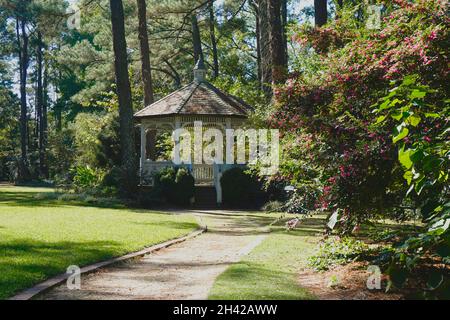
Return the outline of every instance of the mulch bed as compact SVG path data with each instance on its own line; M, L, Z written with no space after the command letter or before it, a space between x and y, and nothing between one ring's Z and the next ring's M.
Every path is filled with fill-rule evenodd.
M371 273L367 271L368 264L363 262L354 262L349 264L341 266L337 266L330 270L322 272L314 271L316 270L307 269L301 272L298 277L299 285L308 290L320 300L395 300L404 299L404 294L392 292L385 293L386 283L386 276L381 277L382 290L369 290L366 283Z

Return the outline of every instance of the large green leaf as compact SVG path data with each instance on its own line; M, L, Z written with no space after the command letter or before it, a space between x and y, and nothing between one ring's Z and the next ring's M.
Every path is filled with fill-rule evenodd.
M409 97L412 101L412 99L417 99L415 98L421 99L425 97L427 93L428 92L424 91L418 89L414 89L411 93Z
M398 157L399 161L406 169L410 169L412 167L413 163L411 159L411 154L413 150L411 149L404 150L403 146L402 148L399 149L398 153ZM411 174L411 179L412 177L412 172Z
M407 181L408 185L410 185L412 181L413 175L412 171L406 171L403 176L406 181Z
M398 130L399 133L393 137L393 143L396 143L404 138L408 135L409 131L409 129L403 126L400 130Z
M415 127L420 123L421 119L421 117L417 115L413 114L414 115L409 116L408 121L411 125Z

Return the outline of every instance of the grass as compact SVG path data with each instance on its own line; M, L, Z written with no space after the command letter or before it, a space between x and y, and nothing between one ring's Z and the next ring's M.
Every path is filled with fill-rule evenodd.
M81 266L124 254L189 233L198 226L192 215L179 215L143 210L135 210L123 208L112 208L94 207L84 203L59 201L54 197L43 197L41 193L52 193L53 189L43 188L17 187L0 185L0 299L4 299L49 277L65 271L69 265L77 265Z
M297 277L299 270L307 265L307 260L316 250L324 222L323 217L314 217L306 220L293 231L286 231L284 225L285 219L271 226L271 231L267 238L249 254L238 263L234 264L218 277L209 294L209 299L242 300L281 300L314 299L314 296L298 285Z

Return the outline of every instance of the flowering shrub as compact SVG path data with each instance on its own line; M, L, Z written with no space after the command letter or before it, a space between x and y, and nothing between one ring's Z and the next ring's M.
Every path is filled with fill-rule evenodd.
M391 80L401 79L408 74L415 73L420 75L420 81L442 95L445 91L448 73L446 55L448 44L447 22L445 1L431 0L414 2L398 1L385 6L386 14L380 30L367 30L350 21L337 20L317 33L307 30L297 36L301 45L312 46L320 56L320 71L311 77L309 72L295 71L284 85L276 91L277 104L269 120L271 125L282 130L283 157L279 176L272 178L284 180L299 187L304 184L315 185L321 192L314 206L327 210L342 209L344 220L350 227L367 218L382 215L400 219L406 218L405 206L412 207L405 195L407 184L403 177L404 173L397 160L397 147L390 136L391 132L389 127L375 129L372 125L376 120L377 115L373 113L373 105L382 97L388 94ZM316 41L321 33L327 33L323 44ZM440 99L437 93L433 99Z
M450 256L450 212L448 178L450 170L449 135L450 113L446 94L448 90L448 51L449 47L447 1L435 0L401 1L377 1L384 4L381 30L368 30L362 27L364 23L353 14L362 8L348 8L350 13L320 29L302 28L294 38L307 49L314 50L315 61L311 65L312 73L304 63L276 92L276 105L268 120L271 125L282 130L282 160L280 172L274 179L295 185L299 190L306 186L319 191L316 195L315 207L332 212L340 211L339 230L343 233L349 233L364 220L380 216L403 220L413 215L420 215L427 226L421 234L410 233L382 253L380 263L390 278L390 286L401 286L420 268L426 267L429 278L424 289L433 297L450 288L447 266ZM326 265L326 259L317 259L316 266Z

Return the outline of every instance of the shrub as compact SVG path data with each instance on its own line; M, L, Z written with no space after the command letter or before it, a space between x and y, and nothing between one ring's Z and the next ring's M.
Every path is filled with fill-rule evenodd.
M176 174L175 181L175 186L174 190L173 199L174 203L181 205L185 205L190 203L190 201L194 195L194 190L195 180L193 176L191 175L189 171L184 168L179 168Z
M262 210L268 212L278 212L283 211L284 207L284 205L281 201L275 200L271 201L270 201L263 205Z
M190 203L190 199L194 196L194 179L190 172L186 168L168 167L154 174L154 186L149 197L155 200L160 200L179 205L186 205Z
M155 173L153 177L154 181L153 194L158 197L163 198L167 201L170 201L172 193L173 193L176 175L175 167L167 167Z
M333 266L345 264L361 258L362 253L367 253L369 248L364 242L348 237L342 238L340 239L336 237L330 237L321 245L319 251L308 260L308 265L317 270L323 271L327 270Z
M74 174L73 181L73 187L78 191L83 191L88 190L90 191L98 187L103 179L105 173L100 170L92 168L88 166L79 166L72 169Z
M321 193L317 201L317 206L326 210L342 209L349 223L353 225L372 217L389 214L398 217L404 217L406 185L397 158L398 151L389 129L376 130L371 126L379 115L373 113L373 106L379 99L388 95L390 81L403 79L407 74L419 74L418 81L434 91L430 96L430 103L441 100L447 91L447 74L448 22L444 1L431 0L414 2L402 1L386 7L386 18L382 20L381 30L369 30L343 18L331 21L322 31L328 34L326 43L317 43L317 31L298 35L299 44L308 50L315 48L318 72L294 67L294 71L284 85L280 86L275 93L277 103L268 121L272 126L281 130L282 159L279 176L288 184L294 185L315 184ZM422 136L427 140L435 141L439 139L436 133L439 129L428 128L433 136ZM414 186L419 189L426 182L417 174ZM412 128L403 125L396 140ZM419 119L413 115L412 124Z
M118 167L114 166L104 174L101 184L104 187L117 187L120 185L121 177L121 169Z
M36 194L32 197L36 200L56 200L59 198L60 194L61 193L53 192L41 192Z
M241 168L235 167L224 172L222 176L220 181L222 189L223 200L224 204L235 206L249 206L254 197L258 190L258 183L256 179L251 175L245 172L245 170Z

